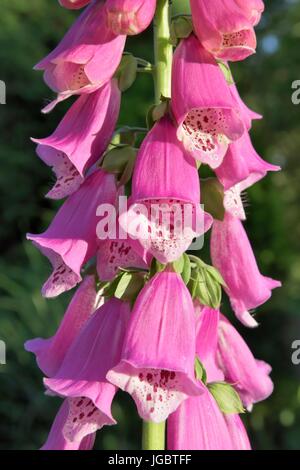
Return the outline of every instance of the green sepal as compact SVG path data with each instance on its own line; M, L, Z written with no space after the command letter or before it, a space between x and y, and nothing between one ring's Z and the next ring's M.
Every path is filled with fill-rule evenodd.
M119 89L123 92L130 88L133 84L136 78L137 74L138 65L138 61L136 57L129 53L124 53L119 66L116 72L115 76L118 80Z
M160 272L162 272L166 269L167 265L160 263L157 259L153 258L150 269L150 278L151 278L156 274Z
M192 271L188 285L191 295L193 299L198 299L202 305L208 306L214 309L219 309L222 298L222 285L225 286L224 280L217 270L213 266L209 266L197 257L190 255L190 258L192 266Z
M223 221L225 216L225 210L223 202L224 200L224 189L220 182L214 177L201 180L201 203L204 205L205 211L211 214L213 218L218 220Z
M229 86L234 84L235 83L229 66L224 62L220 60L217 60L217 62L225 78L227 83Z
M171 26L171 41L174 46L176 46L178 41L178 40L186 38L188 38L193 31L193 25L191 16L185 15L178 15L172 19Z
M194 366L195 372L195 376L198 381L200 381L206 385L207 381L207 375L206 370L204 366L198 357L195 358Z
M223 414L235 414L246 413L242 403L241 399L239 395L233 387L229 384L225 382L211 382L207 386L210 392L213 396Z
M191 268L191 263L189 257L185 252L183 256L184 260L184 265L183 269L181 273L182 278L185 284L188 285L189 281L190 281L192 269Z
M185 260L183 254L180 258L172 263L173 269L176 273L181 274L182 274L184 267Z
M147 114L146 120L148 129L150 129L154 126L155 122L159 121L169 110L169 99L162 97L162 101L160 104L151 106Z
M104 287L103 294L104 297L109 298L115 297L116 298L123 301L129 302L132 304L134 303L139 293L144 286L145 282L145 273L136 271L124 271L119 273L115 279Z

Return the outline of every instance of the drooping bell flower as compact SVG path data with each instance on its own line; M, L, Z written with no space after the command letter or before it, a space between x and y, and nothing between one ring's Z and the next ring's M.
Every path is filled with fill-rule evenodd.
M82 328L96 309L99 299L95 287L95 281L94 276L87 276L82 282L72 299L67 309L63 319L55 335L48 339L44 339L38 338L25 342L25 349L35 354L38 365L44 374L50 377L56 374L60 367L68 350Z
M199 179L195 161L185 152L183 147L176 137L176 130L169 117L165 116L154 126L145 139L138 154L133 176L131 204L128 211L121 214L120 223L125 232L138 239L144 247L148 251L162 263L171 262L179 258L190 245L195 237L203 234L211 225L211 217L203 212L200 205L200 190Z
M85 181L80 188L67 199L54 218L48 229L43 233L39 235L28 234L27 238L32 241L49 260L53 268L53 272L42 288L42 294L46 297L54 297L76 286L81 280L81 268L88 260L96 254L97 248L97 242L96 227L99 220L96 214L98 206L102 204L115 204L117 192L115 177L100 170L96 170Z
M232 383L238 392L245 406L250 410L253 404L263 400L270 396L273 391L273 383L269 376L272 367L262 361L256 360L245 342L237 331L223 315L221 315L218 330L218 336L217 359L218 363L225 375L225 379L230 383Z
M258 155L253 146L248 132L245 132L241 138L230 145L222 163L215 171L219 180L226 191L235 188L236 193L240 193L266 176L267 172L272 171L279 171L280 167L269 163L265 161Z
M140 293L133 308L125 338L120 362L107 375L107 379L121 389L130 393L136 404L141 419L158 423L164 421L187 397L203 393L203 385L195 379L194 371L195 349L195 327L193 303L190 294L180 276L173 272L165 271L155 275L148 283Z
M251 246L244 228L240 220L227 212L223 221L215 220L213 225L211 239L211 257L214 265L220 272L227 286L225 289L229 297L233 309L237 317L245 326L252 327L257 326L257 322L248 311L265 303L271 296L272 289L282 286L280 282L261 275L258 268Z
M37 143L37 154L46 164L52 167L57 179L56 183L46 196L55 199L64 198L77 190L84 180L86 170L94 164L102 155L111 140L119 113L120 105L120 92L116 80L111 80L100 89L90 95L81 95L71 107L53 134L47 138L32 140Z
M92 0L59 0L60 5L66 8L71 9L79 9L87 5Z
M63 433L63 431L67 418L68 418L70 405L69 404L70 400L64 400L64 401L59 410L51 428L49 435L46 442L40 450L50 451L71 450L69 451L78 450L90 450L93 448L95 439L95 433L88 434L81 440L76 441L72 442L66 439Z
M225 415L221 412L217 403L207 388L205 388L205 392L201 395L196 397L191 397L184 401L172 415L168 418L168 450L242 450L250 449L250 444L244 427L239 416L235 414ZM196 345L197 355L204 366L207 374L207 383L213 382L224 381L224 376L220 368L217 364L216 358L218 338L218 328L220 316L219 311L208 307L200 308L200 304L195 304L197 331L197 341Z
M130 313L130 308L128 304L112 298L95 312L77 337L68 351L62 364L55 376L44 380L47 389L61 396L73 398L69 403L69 414L63 429L64 436L72 442L80 441L87 435L106 425L114 425L115 421L111 413L111 404L117 390L115 386L106 380L106 373L119 362L126 327Z
M264 8L264 3L260 0L230 0L191 0L191 5L192 15L195 32L203 46L212 54L219 59L225 60L236 61L242 60L255 53L257 42L254 27L259 21Z
M112 78L120 62L125 44L126 36L120 35L116 36L108 27L106 23L106 16L104 3L93 0L77 20L60 43L52 52L36 65L36 70L44 70L44 78L48 86L54 91L58 93L58 98L44 108L44 112L50 112L57 103L75 94L81 94L90 93L100 88Z
M188 38L181 41L174 54L172 77L172 111L178 125L177 136L183 143L186 149L197 159L204 163L209 164L212 168L216 168L221 164L230 142L237 140L244 133L244 126L237 102L233 98L223 73L215 60L201 45L192 33Z
M110 29L117 35L121 34L130 35L135 35L140 33L146 29L150 24L154 16L156 7L156 0L107 0L105 5L107 14L107 19Z
M224 374L217 362L216 354L218 341L218 329L220 317L219 311L206 306L202 308L200 313L200 307L197 301L195 306L196 320L196 352L198 357L205 366L209 382L213 382L224 381Z
M139 241L129 238L125 240L108 240L100 241L97 256L97 270L100 281L112 281L118 272L119 268L133 268L148 269L151 258L142 246Z

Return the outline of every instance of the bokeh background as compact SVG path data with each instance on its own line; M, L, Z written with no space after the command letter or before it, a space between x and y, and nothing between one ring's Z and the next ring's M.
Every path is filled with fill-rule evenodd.
M7 84L7 105L0 105L0 208L1 218L0 229L1 251L0 274L0 338L7 344L7 365L0 365L0 449L38 449L45 440L60 400L44 396L41 375L32 356L23 350L24 340L38 336L47 337L54 333L68 301L69 294L48 302L40 296L40 286L49 273L49 264L25 239L25 232L41 232L50 222L57 205L43 197L51 185L52 173L37 157L30 136L45 137L53 130L66 110L66 105L61 105L49 116L40 115L40 109L53 95L43 83L41 74L32 70L33 65L54 47L74 19L76 13L63 10L55 0L1 0L0 31L0 79ZM266 0L266 13L257 31L259 44L257 54L243 62L232 66L234 76L243 98L254 109L264 115L264 120L255 122L252 132L252 138L259 153L270 162L282 165L284 172L270 176L248 191L247 226L262 272L283 281L283 288L275 292L270 302L256 311L261 328L250 332L239 326L257 356L273 365L274 394L245 417L255 449L300 449L300 366L293 365L291 359L293 341L300 338L300 254L299 250L300 228L299 210L300 200L300 107L291 103L292 82L300 78L300 2L296 0ZM114 406L114 413L120 425L103 430L97 438L97 449L139 449L141 424L131 400L121 393ZM120 124L144 125L146 112L153 101L152 81L149 76L139 75L135 85L124 94ZM144 34L128 41L127 50L148 60L152 59L152 28ZM182 10L187 2L182 0L177 2Z

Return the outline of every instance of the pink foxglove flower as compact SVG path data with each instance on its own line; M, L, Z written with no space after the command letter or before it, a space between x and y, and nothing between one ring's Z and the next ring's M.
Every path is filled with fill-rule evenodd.
M261 275L258 268L251 246L244 228L240 220L227 212L223 221L215 220L212 228L211 245L211 255L214 266L219 270L222 275L227 286L225 289L229 296L232 307L238 319L245 325L249 327L253 327L257 326L257 322L248 311L265 303L271 296L272 289L282 286L280 282Z
M225 374L225 378L228 382L233 384L241 397L244 404L247 408L251 409L253 404L263 400L270 396L273 391L273 383L269 376L272 368L267 364L254 358L246 343L236 330L223 315L221 317L218 329L218 337L217 360L219 365Z
M42 291L43 295L47 297L55 297L61 293L71 289L81 281L81 268L90 258L96 254L97 248L97 243L96 226L99 221L96 214L98 206L106 203L115 204L117 194L117 190L114 176L110 174L105 173L101 170L95 170L85 181L78 191L71 195L66 201L60 209L47 230L43 233L39 235L28 234L27 238L33 242L50 261L53 267L53 272L44 285Z
M50 111L59 102L75 94L81 94L90 93L100 88L112 78L120 62L125 44L126 36L122 35L117 36L110 30L106 24L106 17L104 4L94 0L84 11L77 20L57 47L49 55L36 65L36 70L44 70L44 78L49 87L54 91L58 93L57 99L45 108L44 112Z
M229 415L225 415L221 412L217 403L207 388L205 388L205 392L201 395L196 397L191 397L184 401L175 412L168 418L168 450L250 450L250 445L247 434L239 416L235 414ZM208 383L224 380L223 372L217 364L216 354L217 350L218 338L219 312L211 308L205 307L200 311L199 305L196 305L197 322L197 355L206 369Z
M99 246L97 258L97 272L101 281L112 281L118 272L119 268L135 268L146 269L149 267L151 258L141 245L138 240L129 239L125 240L117 240L106 240L99 242Z
M108 24L112 31L117 35L121 34L130 35L135 35L140 33L146 29L150 24L154 16L156 7L156 0L107 0L105 5L107 13Z
M196 159L208 164L213 168L217 168L221 163L227 150L229 143L240 138L244 131L244 126L238 104L234 98L223 74L215 59L200 44L192 33L188 39L184 39L177 48L174 55L172 78L172 110L178 126L177 135L179 140L183 141L185 147Z
M74 103L52 135L43 139L33 139L37 144L37 154L46 164L52 167L57 179L56 183L46 196L55 199L64 198L77 190L84 180L86 170L90 167L100 158L110 142L119 115L120 103L120 91L115 80L111 80L98 91L88 95L83 95Z
M254 27L259 21L264 8L264 3L260 0L223 0L191 0L191 6L194 28L197 35L203 46L212 54L219 59L235 61L243 60L255 52L257 43Z
M71 9L79 9L87 5L92 0L59 0L60 5L66 8Z
M279 171L280 167L271 164L263 160L257 153L253 147L249 134L246 131L241 138L230 145L226 155L221 165L215 170L218 178L226 191L235 187L236 192L240 193L261 179L266 176L267 172L272 171Z
M64 426L68 418L70 405L69 404L69 400L65 400L61 406L58 412L53 424L46 442L41 449L46 451L65 450L71 450L69 451L78 450L90 450L93 448L95 437L95 433L89 434L81 440L76 441L72 442L66 439L63 433Z
M194 371L195 347L195 327L193 303L190 294L180 276L173 272L165 271L154 276L140 293L135 303L126 334L120 362L107 375L107 379L123 390L131 394L136 403L140 416L146 421L162 422L189 396L203 393L203 385L195 380Z
M117 364L119 360L126 327L130 311L129 305L116 299L112 298L95 312L80 333L68 351L59 371L52 377L44 380L46 387L56 394L73 399L69 401L69 414L64 426L63 433L65 437L72 442L80 441L87 435L106 425L114 425L115 421L111 414L111 404L117 390L115 386L108 382L105 377L108 371Z
M176 137L176 130L169 118L165 116L154 126L145 139L139 151L133 175L131 205L128 212L124 213L120 216L120 225L133 237L138 238L143 246L147 250L163 264L178 259L190 245L194 237L203 234L211 225L211 217L203 212L200 205L200 190L199 179L195 161L190 156L186 154L183 147Z
M43 373L50 377L56 374L60 367L69 348L85 324L96 309L99 298L96 291L94 276L87 276L79 287L72 299L61 323L55 335L48 339L44 339L38 338L25 342L25 349L35 354L39 366Z

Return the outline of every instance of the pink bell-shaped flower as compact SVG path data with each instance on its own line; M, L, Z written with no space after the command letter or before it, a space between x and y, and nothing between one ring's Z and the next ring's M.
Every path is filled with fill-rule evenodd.
M106 149L112 137L119 114L120 104L120 91L114 79L92 94L80 96L71 107L53 134L47 138L32 140L37 143L37 154L46 164L52 167L57 179L56 183L46 196L55 199L64 198L77 190L84 180L86 170L92 166L102 155Z
M222 163L215 171L218 178L226 191L238 185L237 192L240 193L261 179L264 178L269 171L280 171L280 167L271 164L263 160L257 153L253 147L249 134L246 131L241 138L230 145Z
M208 53L192 33L188 38L181 41L174 54L172 78L172 110L178 126L177 135L178 139L182 141L186 149L197 159L204 163L209 164L212 168L216 168L221 164L229 144L241 137L244 131L244 125L237 101L234 99L223 73L213 56Z
M220 272L227 286L225 289L229 297L233 309L237 317L245 326L252 327L257 326L257 322L248 311L265 303L271 296L272 289L282 286L280 282L261 275L258 268L248 237L240 220L227 212L223 221L214 220L211 237L211 257L214 265Z
M45 113L51 111L58 102L66 99L72 95L90 93L100 88L112 78L121 60L126 38L123 34L116 36L108 27L106 23L105 3L93 0L90 5L86 8L59 44L52 52L36 65L36 70L44 70L44 78L48 86L54 91L58 93L58 97L43 110Z
M218 328L218 336L217 359L219 366L224 373L226 380L234 385L246 407L251 410L253 404L263 400L270 396L273 391L273 383L269 376L271 369L269 365L262 361L256 360L245 342L236 330L222 314L221 316Z
M201 235L210 228L212 221L211 217L203 212L200 205L200 191L199 178L195 161L185 152L183 147L176 137L176 130L169 117L165 116L154 126L145 139L138 154L132 181L132 195L129 210L120 216L120 224L125 232L138 239L144 247L148 251L162 263L171 262L179 258L190 245L195 237Z
M194 371L195 349L195 332L194 309L190 294L178 273L165 271L155 275L148 283L140 293L135 303L130 319L119 364L112 368L107 375L108 380L123 390L131 394L136 403L140 416L145 420L159 423L165 420L187 397L203 393L203 385L195 379Z
M45 297L54 297L66 291L71 289L81 281L81 267L97 253L97 240L96 227L99 220L97 216L97 208L102 204L115 204L117 196L115 177L100 170L97 170L87 178L78 191L70 196L59 210L48 229L43 233L39 235L28 234L27 238L33 242L50 261L53 267L53 272L42 288L42 292Z
M255 53L257 42L254 27L259 21L264 8L264 3L260 0L191 0L191 6L193 22L195 31L200 41L205 48L218 59L236 61L242 60Z
M63 432L65 437L72 442L80 441L87 435L106 425L116 424L111 414L111 404L117 390L115 386L106 380L106 373L119 362L121 351L127 323L130 312L130 308L128 304L112 298L95 312L77 337L68 351L62 364L55 376L43 380L47 389L56 394L69 398L69 414L64 426Z
M154 16L156 7L156 0L107 0L105 4L108 24L111 30L117 35L123 34L128 35L135 35L140 33L146 29L150 24Z
M100 300L95 287L95 280L94 276L87 276L83 281L74 295L69 305L61 323L55 335L48 339L44 339L38 338L25 342L25 349L35 354L38 365L44 374L50 377L56 374L60 367L68 350L85 324L96 309Z

